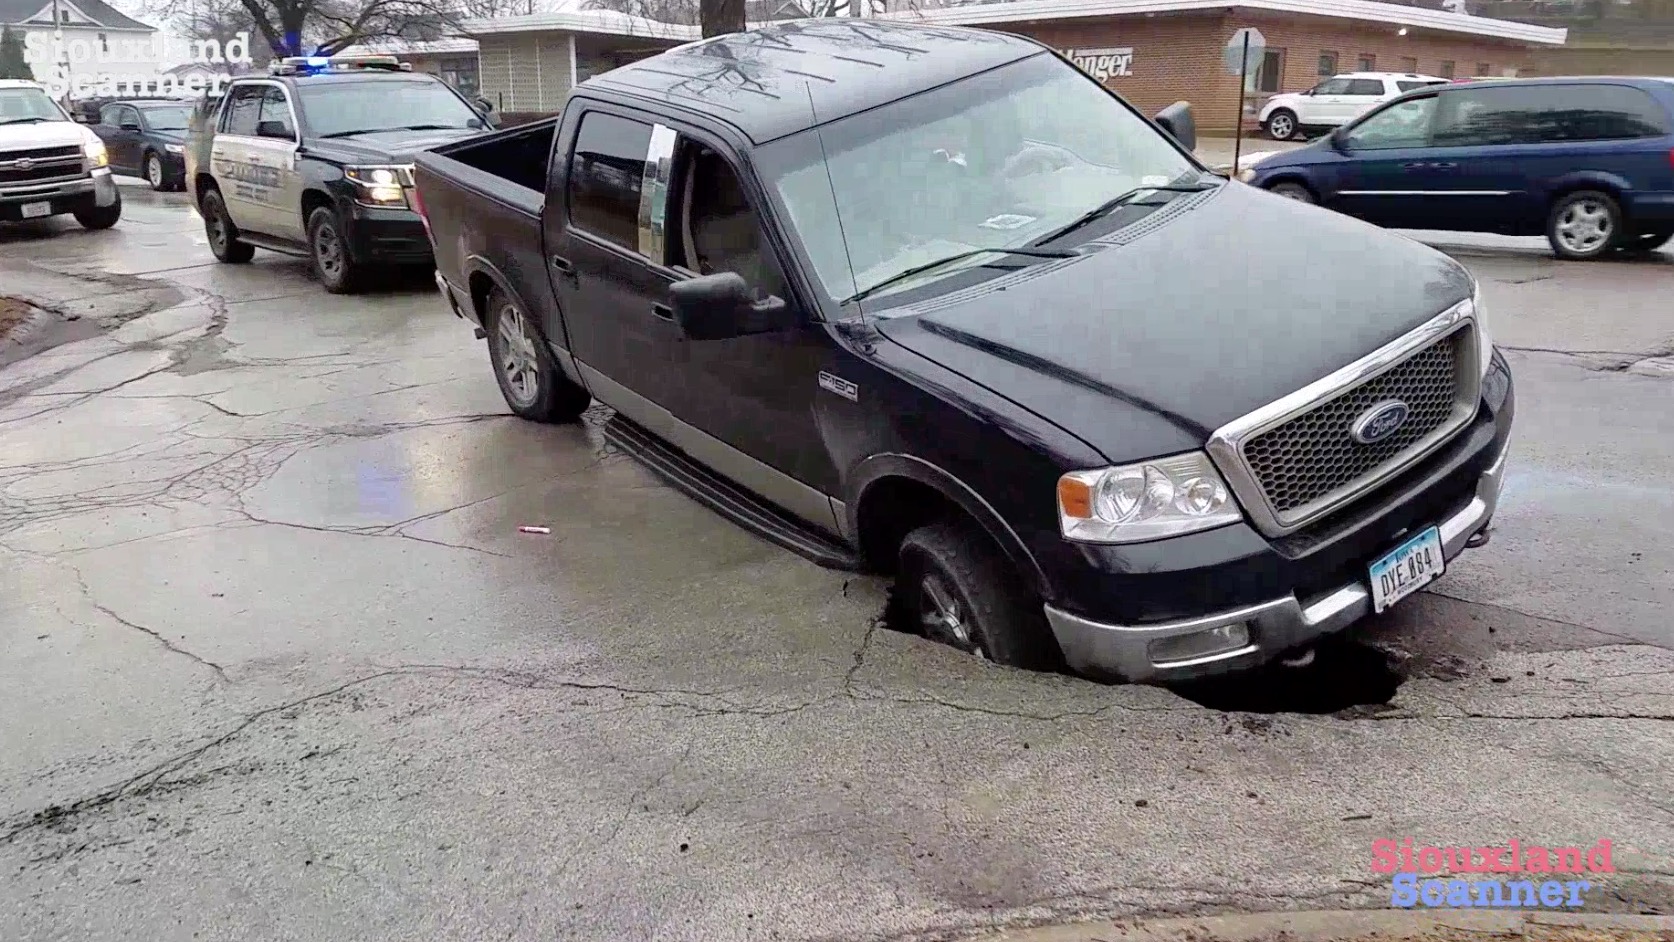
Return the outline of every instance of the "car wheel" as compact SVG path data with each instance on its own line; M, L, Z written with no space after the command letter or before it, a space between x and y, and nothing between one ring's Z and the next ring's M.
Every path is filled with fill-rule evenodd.
M353 261L337 215L330 207L318 207L309 215L307 229L313 269L317 277L328 292L336 294L348 294L359 290L366 274L366 266Z
M144 166L146 179L153 191L163 191L169 188L163 164L159 156L155 152L151 152L146 155Z
M254 254L254 247L237 239L236 229L225 206L222 195L215 188L204 190L200 204L200 212L204 221L207 240L214 256L221 262L237 264L249 262Z
M90 205L83 209L74 211L73 216L81 226L89 230L102 230L111 228L120 220L122 213L122 204L119 198L110 205L102 207L95 205Z
M514 414L528 420L550 423L575 422L592 402L590 394L563 374L539 330L529 315L504 292L497 288L489 296L485 320L490 356L503 397Z
M1553 205L1547 224L1547 236L1555 254L1560 258L1579 260L1595 259L1609 252L1622 237L1622 216L1616 201L1610 195L1597 191L1578 191L1564 196Z
M1296 115L1287 109L1279 109L1269 116L1266 123L1266 131L1273 140L1288 141L1295 135L1297 128Z
M943 520L909 532L900 547L896 592L901 611L930 639L1007 666L1036 670L1053 670L1062 667L1062 655L1050 631L1040 603L1021 582L1013 568L987 537L969 526Z
M1302 184L1291 181L1282 181L1270 187L1270 192L1289 199L1312 204L1317 202L1312 191Z
M1674 229L1640 232L1628 238L1625 247L1638 252L1651 252L1657 250L1674 238Z

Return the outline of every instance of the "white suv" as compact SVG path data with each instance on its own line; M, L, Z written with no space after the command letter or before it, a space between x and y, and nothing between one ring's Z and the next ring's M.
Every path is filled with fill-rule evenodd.
M1274 140L1291 140L1299 131L1334 128L1346 124L1380 103L1417 88L1450 83L1450 79L1407 73L1357 72L1334 76L1303 92L1275 95L1264 104L1257 115L1263 128Z

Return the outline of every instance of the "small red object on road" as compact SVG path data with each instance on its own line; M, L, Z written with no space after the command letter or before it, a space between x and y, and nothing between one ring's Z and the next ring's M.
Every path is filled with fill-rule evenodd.
M548 527L540 526L520 526L518 532L530 534L550 534L552 530Z

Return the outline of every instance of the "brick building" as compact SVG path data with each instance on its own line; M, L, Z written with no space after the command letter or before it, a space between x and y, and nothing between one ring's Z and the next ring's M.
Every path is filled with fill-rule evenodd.
M1449 77L1514 75L1535 48L1563 45L1566 30L1418 7L1360 0L1136 0L1015 0L882 13L881 19L987 28L1029 35L1063 52L1148 114L1179 100L1191 101L1201 130L1230 132L1239 112L1239 82L1222 67L1222 51L1231 34L1245 25L1259 28L1269 44L1262 65L1247 79L1249 110L1267 94L1311 88L1322 76L1351 71L1418 72ZM531 117L559 111L571 86L593 74L699 37L697 27L649 21L599 10L478 20L465 25L480 45L482 93L502 104L509 117Z

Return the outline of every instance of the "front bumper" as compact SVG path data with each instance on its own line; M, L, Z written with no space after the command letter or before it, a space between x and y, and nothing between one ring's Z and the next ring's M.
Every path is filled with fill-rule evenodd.
M371 264L430 264L433 260L433 251L422 220L416 212L403 208L370 207L360 203L353 203L347 224L348 246L354 261Z
M1482 416L1431 466L1414 471L1415 480L1392 485L1393 493L1367 512L1377 524L1344 524L1342 534L1310 536L1320 545L1302 552L1308 563L1288 572L1291 591L1241 599L1217 608L1212 601L1197 611L1184 610L1190 597L1243 594L1244 588L1288 580L1261 562L1263 554L1233 554L1205 567L1173 572L1129 566L1126 573L1089 574L1107 586L1120 579L1120 591L1100 600L1082 597L1079 613L1063 603L1046 605L1047 620L1070 667L1079 673L1138 682L1169 683L1254 668L1342 631L1373 611L1366 565L1393 546L1388 525L1412 532L1433 524L1439 528L1444 558L1450 562L1491 525L1503 484L1514 403L1508 372L1494 376L1494 416ZM1214 653L1179 659L1157 654L1152 645L1162 639L1180 639L1241 625L1248 641L1233 649L1206 648ZM1175 615L1151 620L1100 619L1089 603L1108 609L1115 600L1132 601L1136 596L1150 605L1173 602ZM1174 557L1204 559L1178 540L1149 544L1157 563ZM1228 541L1240 540L1233 528L1226 528ZM1261 578L1251 578L1251 566L1261 567ZM1205 531L1205 541L1219 531Z
M0 190L0 221L13 222L23 219L22 208L25 204L45 202L51 203L51 215L67 214L93 207L107 207L118 201L119 195L115 181L108 168L98 168L85 176L71 181L41 185L13 185Z

